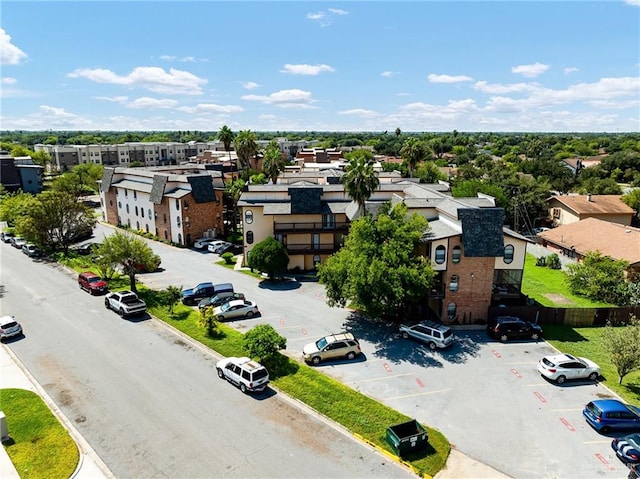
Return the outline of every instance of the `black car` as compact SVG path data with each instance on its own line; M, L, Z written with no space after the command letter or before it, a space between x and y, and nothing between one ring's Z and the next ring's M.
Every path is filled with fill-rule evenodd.
M511 339L530 339L537 340L542 336L543 330L539 325L525 321L515 316L499 316L489 320L487 327L487 332L492 338L504 341Z
M207 307L211 307L215 308L233 300L244 300L245 298L244 293L240 293L224 292L226 293L221 293L214 296L203 299L198 303L198 308L202 310Z

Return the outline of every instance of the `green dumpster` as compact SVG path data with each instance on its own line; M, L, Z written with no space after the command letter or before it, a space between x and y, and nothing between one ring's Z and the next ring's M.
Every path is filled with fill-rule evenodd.
M402 457L408 454L426 449L428 442L428 436L426 430L415 419L407 422L388 427L386 433L386 437L387 441L397 456Z

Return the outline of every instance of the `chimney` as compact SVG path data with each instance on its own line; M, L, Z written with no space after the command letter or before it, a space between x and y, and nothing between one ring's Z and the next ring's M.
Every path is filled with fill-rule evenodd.
M592 201L590 192L588 195L587 193L587 201L590 202Z

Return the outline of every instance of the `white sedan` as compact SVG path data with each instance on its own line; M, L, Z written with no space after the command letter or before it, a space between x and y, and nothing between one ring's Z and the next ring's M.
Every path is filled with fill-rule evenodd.
M219 241L213 238L198 238L194 243L194 248L201 250L207 249L208 245L214 242Z
M233 300L222 305L222 306L214 308L213 314L219 321L223 321L231 319L247 318L251 318L259 314L259 311L256 303L248 300Z
M215 253L218 248L225 244L227 244L227 242L222 240L217 240L208 244L207 248L209 252Z
M592 361L588 359L580 357L575 357L569 354L561 354L557 355L543 357L538 363L537 368L538 372L547 378L561 384L570 379L588 379L595 382L600 376L600 369L598 365Z

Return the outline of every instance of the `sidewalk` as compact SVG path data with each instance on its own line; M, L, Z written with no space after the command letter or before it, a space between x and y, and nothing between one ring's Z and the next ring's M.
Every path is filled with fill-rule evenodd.
M95 452L53 402L47 394L25 369L7 346L3 344L0 347L0 389L11 388L30 390L40 395L53 412L69 431L78 446L80 456L79 463L71 478L76 479L114 479L115 477L98 456ZM4 446L0 452L0 476L4 479L19 479L20 477L6 451ZM10 418L7 418L9 436L11 435Z

